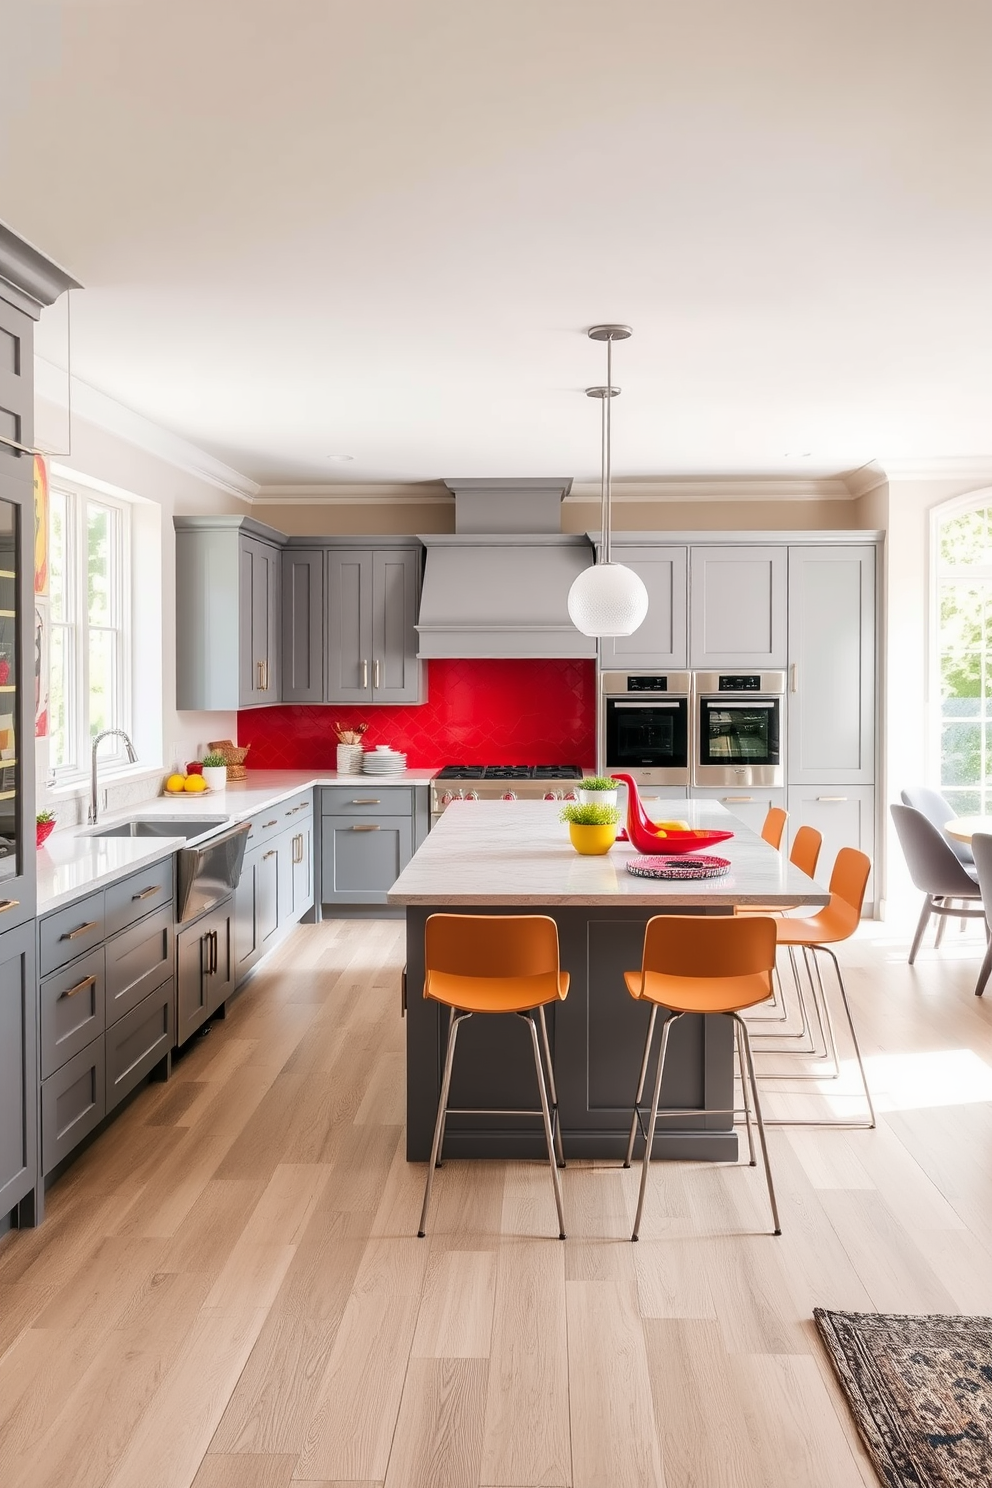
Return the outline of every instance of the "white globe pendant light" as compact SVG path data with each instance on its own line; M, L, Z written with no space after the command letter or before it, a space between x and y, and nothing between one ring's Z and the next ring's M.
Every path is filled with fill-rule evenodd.
M619 325L597 325L588 329L589 338L607 343L607 382L605 386L586 389L587 396L602 399L602 529L599 561L579 575L572 583L568 597L568 611L571 621L581 633L594 637L626 636L635 632L645 619L648 608L648 595L643 582L633 570L611 560L611 399L620 394L620 388L612 386L612 342L630 337L631 327Z

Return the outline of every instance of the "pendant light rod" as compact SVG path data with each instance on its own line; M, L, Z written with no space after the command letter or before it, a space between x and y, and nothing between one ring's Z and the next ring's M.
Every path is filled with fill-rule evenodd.
M590 339L607 342L607 384L603 387L587 388L587 395L602 399L604 404L601 433L601 500L602 504L601 527L601 562L608 564L612 561L611 552L612 455L611 438L611 400L620 393L621 389L612 384L612 347L614 340L628 339L632 333L630 326L615 324L603 324L590 327L587 333Z

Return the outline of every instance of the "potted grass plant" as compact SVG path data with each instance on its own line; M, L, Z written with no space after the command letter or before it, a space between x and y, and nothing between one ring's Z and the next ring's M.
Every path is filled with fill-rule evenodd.
M585 855L601 855L609 851L616 839L620 813L616 806L597 804L585 804L580 802L567 804L560 813L560 819L568 824L571 843L578 853Z
M578 783L577 792L579 803L586 805L616 806L618 795L617 781L609 777L596 776L584 778Z
M212 790L225 790L227 781L227 762L224 755L215 751L206 755L202 762L202 773L208 787Z

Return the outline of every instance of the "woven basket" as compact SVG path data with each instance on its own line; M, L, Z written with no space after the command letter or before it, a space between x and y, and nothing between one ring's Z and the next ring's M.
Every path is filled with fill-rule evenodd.
M251 746L237 747L229 739L221 741L209 741L209 749L223 755L227 765L227 778L229 782L247 779L247 771L243 763Z

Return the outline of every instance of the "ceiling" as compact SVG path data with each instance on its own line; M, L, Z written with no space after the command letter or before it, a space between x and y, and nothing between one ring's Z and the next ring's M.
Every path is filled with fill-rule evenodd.
M992 452L992 9L985 0L692 0L416 0L195 0L66 0L63 4L21 2L5 8L5 33L25 63L0 94L0 215L87 286L73 298L73 370L80 378L265 484L436 480L445 476L596 475L599 409L581 390L605 379L604 349L583 335L593 321L628 321L635 336L616 350L615 467L619 478L818 473Z

